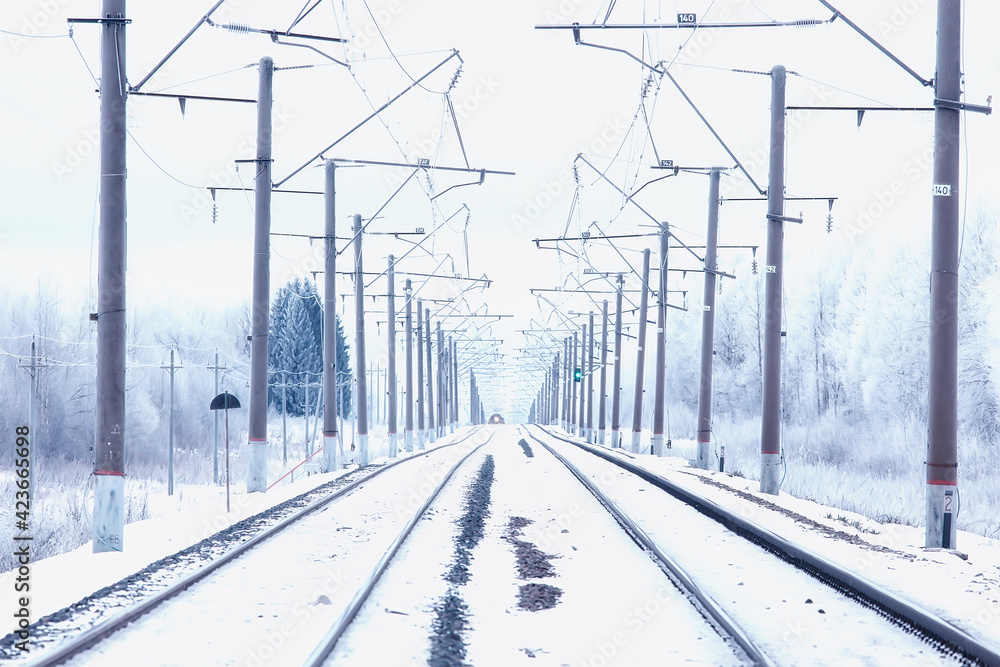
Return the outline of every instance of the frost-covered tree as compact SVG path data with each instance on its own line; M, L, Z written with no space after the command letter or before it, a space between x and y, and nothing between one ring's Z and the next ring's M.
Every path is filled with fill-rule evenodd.
M273 301L269 321L269 403L280 411L284 410L290 415L321 414L321 407L318 403L323 369L323 315L321 301L314 283L296 278L281 288ZM349 410L351 403L350 378L350 359L341 323L337 318L337 331L338 382L341 386L341 411ZM283 404L282 384L286 384Z

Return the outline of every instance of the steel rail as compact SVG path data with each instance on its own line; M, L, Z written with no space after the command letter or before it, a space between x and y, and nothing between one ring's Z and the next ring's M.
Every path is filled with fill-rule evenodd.
M541 445L570 471L605 508L636 544L645 550L681 591L686 593L689 598L693 596L702 609L739 647L756 665L771 667L775 664L754 643L745 632L687 573L678 563L663 552L649 536L583 473L573 464L526 428L527 435Z
M367 600L399 550L434 501L461 466L474 454L491 441L497 431L493 430L489 437L455 464L439 483L403 528L389 547L336 623L330 629L304 663L304 667L319 667L324 664Z
M459 444L475 435L483 426L479 427L461 439L384 464L372 472L276 523L202 568L183 577L159 592L145 599L141 602L94 626L70 640L45 653L36 660L26 663L28 667L50 667L61 664L99 643L124 627L208 576L301 519L350 493L387 470L400 464Z
M824 583L879 613L892 622L906 629L916 629L927 639L980 664L1000 666L1000 652L990 644L973 636L938 616L871 581L844 568L726 509L721 506L635 464L624 460L609 451L563 437L541 426L535 425L549 436L577 446L626 470L691 506L741 536L753 542Z

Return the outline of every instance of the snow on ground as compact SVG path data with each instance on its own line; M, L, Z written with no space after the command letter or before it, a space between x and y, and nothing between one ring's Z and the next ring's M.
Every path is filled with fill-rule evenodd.
M473 553L470 582L458 589L470 609L469 663L479 665L642 665L663 657L663 639L675 623L689 624L683 636L697 635L696 622L662 612L663 577L601 510L584 505L595 502L568 475L542 459L549 454L533 443L534 457L529 458L517 442L521 437L512 425L498 428L498 438L473 458L442 498L450 509L438 509L417 530L400 554L407 568L389 570L390 580L408 582L401 588L384 589L359 618L377 619L367 631L407 627L407 633L374 633L399 639L412 656L425 655L433 605L449 586L441 579L450 562L455 530L451 515L460 512L462 488L487 453L495 457L496 467L493 499L483 541ZM951 553L923 550L923 529L877 523L845 512L788 496L759 494L756 482L726 474L693 469L683 457L636 456L633 461L802 545L949 620L971 634L1000 644L1000 542L961 532L957 542L967 561ZM32 618L48 614L138 570L154 560L177 551L230 524L328 481L343 472L306 477L263 494L233 494L233 512L225 513L224 497L181 513L128 525L124 553L91 554L89 546L32 564ZM517 607L518 588L526 582L517 578L508 521L515 515L531 520L519 538L554 556L555 577L536 580L564 591L555 607L536 612ZM710 632L700 641L703 656L685 656L709 664L724 664L726 654L704 649L718 639ZM435 546L422 556L410 552L416 539L430 536ZM0 590L13 590L13 572L0 575ZM615 577L600 577L598 567L610 561ZM13 595L5 595L0 610L12 614ZM692 444L675 442L675 452L688 453Z
M660 458L649 455L638 455L631 459L635 463L738 514L814 552L945 619L972 635L990 641L1000 652L1000 541L960 531L957 538L958 549L968 560L947 551L930 551L924 548L924 528L892 524L881 524L858 515L797 498L784 493L774 496L760 493L758 482L724 473L703 471L690 466L687 458L672 456ZM675 450L683 454L693 454L695 442L675 441ZM788 514L798 515L829 530L820 530ZM780 511L763 506L761 502L774 504Z

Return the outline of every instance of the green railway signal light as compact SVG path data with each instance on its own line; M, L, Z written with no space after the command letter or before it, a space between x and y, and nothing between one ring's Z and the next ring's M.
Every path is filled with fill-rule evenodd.
M581 382L582 380L582 369L577 367L574 371L574 381L577 382Z

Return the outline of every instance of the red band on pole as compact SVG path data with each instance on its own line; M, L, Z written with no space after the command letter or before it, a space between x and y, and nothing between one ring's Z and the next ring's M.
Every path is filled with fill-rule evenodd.
M928 480L926 484L933 485L957 486L957 480Z
M98 470L93 473L95 475L113 476L117 476L124 477L124 472L120 471L106 470Z

